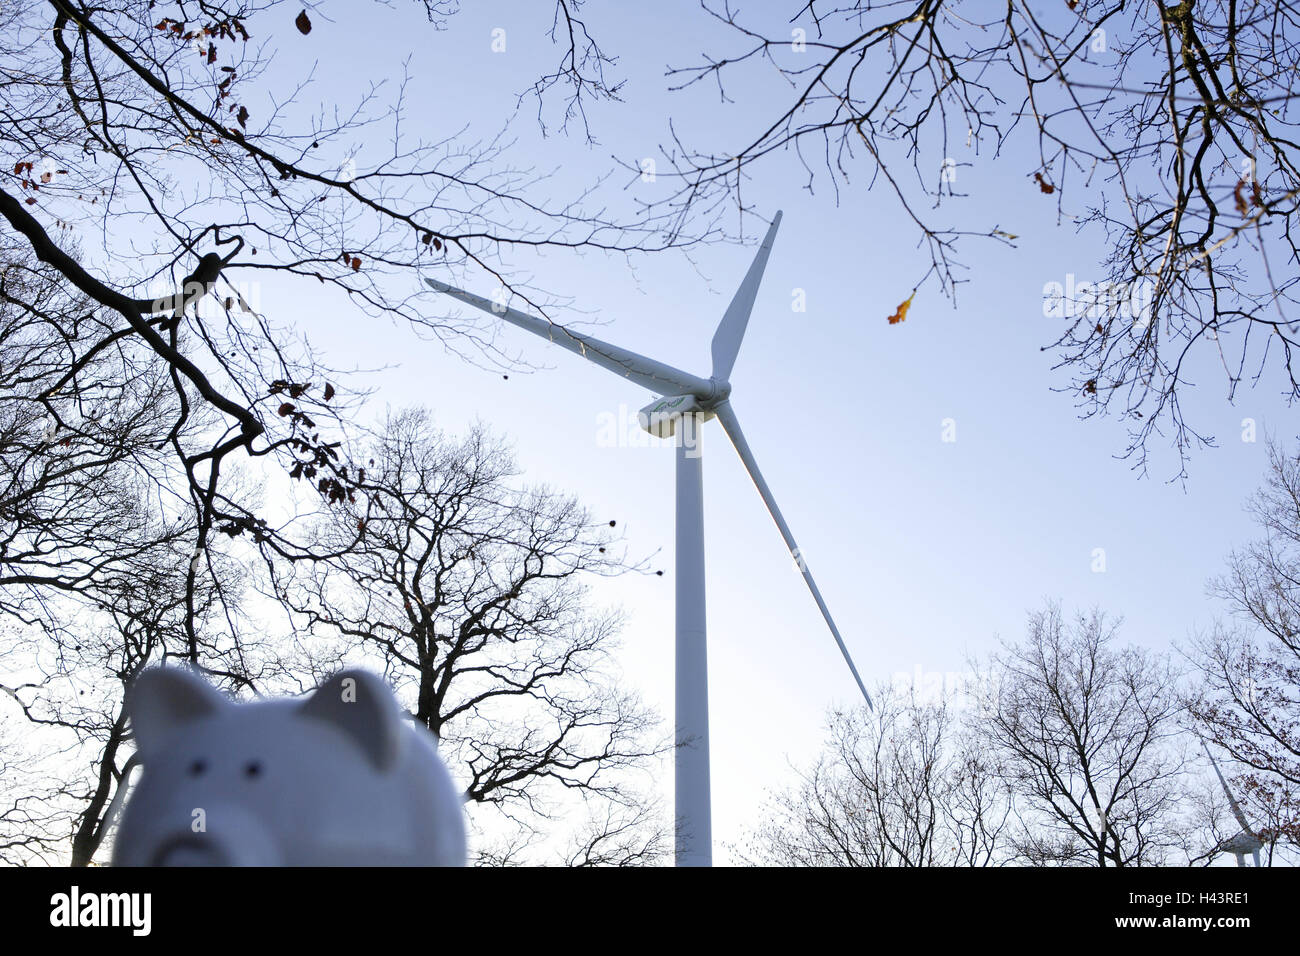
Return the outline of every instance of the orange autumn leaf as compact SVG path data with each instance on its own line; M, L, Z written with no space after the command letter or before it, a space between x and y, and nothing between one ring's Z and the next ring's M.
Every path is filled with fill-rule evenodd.
M904 321L906 317L916 293L915 289L905 302L900 303L895 312L887 318L890 325L898 324Z

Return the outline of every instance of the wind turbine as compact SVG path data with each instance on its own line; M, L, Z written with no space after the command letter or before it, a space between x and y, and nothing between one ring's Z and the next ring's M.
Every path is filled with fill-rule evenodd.
M732 388L729 381L782 215L778 210L745 277L720 322L712 340L712 374L706 379L638 354L426 277L425 281L432 288L544 338L661 396L638 412L640 425L657 438L676 437L675 777L676 863L680 866L711 866L711 838L702 466L699 426L716 417L731 441L776 524L869 708L872 702L848 650L747 443L730 400Z
M1255 867L1260 867L1260 850L1264 842L1249 825L1240 805L1235 798L1203 738L1202 745L1228 800L1231 809L1241 828L1239 833L1221 842L1215 850L1234 853L1239 867L1245 867L1245 853L1251 853Z

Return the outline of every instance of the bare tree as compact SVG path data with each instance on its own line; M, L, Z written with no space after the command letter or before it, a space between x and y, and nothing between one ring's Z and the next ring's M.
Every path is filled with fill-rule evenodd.
M114 574L81 587L74 595L58 593L39 602L39 612L0 638L0 658L8 672L32 675L3 688L12 700L3 720L20 714L30 741L26 751L43 754L42 773L28 772L22 780L5 779L3 791L27 807L27 819L11 836L39 835L22 847L46 859L68 860L73 866L89 865L104 845L115 821L114 806L123 796L135 764L124 699L127 686L144 667L174 658L192 659L185 622L189 616L187 578L193 559L186 546L193 533L189 515L190 529L153 529L144 518L136 538L155 542L139 546L132 560L119 562ZM209 566L217 565L217 576L203 575L196 590L202 642L198 653L206 671L232 690L256 686L272 668L258 639L246 636L259 630L230 619L244 588L237 560L208 553ZM22 760L21 750L11 749L15 760Z
M439 433L421 409L391 416L370 447L351 462L360 496L328 512L311 526L309 536L334 557L315 562L279 582L279 592L317 645L331 638L380 663L417 721L435 733L471 804L497 811L478 823L490 830L515 825L524 843L549 836L549 828L574 818L574 800L590 810L586 833L571 853L586 861L646 861L663 851L661 837L644 831L652 819L633 780L664 747L654 739L653 718L620 684L612 659L620 618L592 607L586 579L628 569L610 522L595 522L571 497L518 484L516 467L505 446L480 426L460 440ZM520 857L519 847L492 851L502 860Z
M1119 624L1097 610L1068 619L1054 603L1030 615L1026 639L993 655L982 672L989 691L989 712L977 725L981 739L1015 795L1021 827L1016 839L1018 857L1032 865L1160 865L1180 843L1180 795L1184 777L1186 741L1179 723L1181 701L1177 675L1168 657L1132 646L1116 647Z
M1249 507L1262 536L1229 555L1227 572L1211 583L1211 593L1226 602L1235 620L1219 623L1194 641L1190 655L1203 681L1191 706L1201 734L1235 760L1240 771L1230 779L1249 814L1261 819L1266 843L1300 844L1300 565L1300 460L1273 441L1269 444L1269 469L1263 487L1253 496Z
M83 297L68 294L55 271L41 265L21 245L0 243L0 610L21 618L55 593L75 594L100 584L157 542L138 533L143 522L173 538L176 532L158 519L182 506L173 491L181 476L164 449L176 403L162 363L151 352L115 331ZM188 440L193 427L176 436Z
M657 865L670 856L669 833L660 801L642 794L631 800L629 794L616 801L602 801L600 806L591 808L586 822L570 836L570 846L565 855L565 865L573 867L629 867Z
M157 426L182 484L174 489L196 513L193 550L202 552L223 534L251 539L269 558L306 560L313 556L225 492L225 480L241 463L256 462L300 476L308 465L317 475L311 489L333 504L356 492L337 458L351 391L300 342L311 330L257 312L235 282L274 274L326 288L364 317L399 320L467 355L506 362L471 325L438 315L441 303L418 280L417 270L475 269L510 289L497 255L503 247L584 250L626 254L690 244L677 212L617 214L585 194L543 197L546 179L512 163L505 135L464 143L451 131L431 142L404 137L409 75L398 74L387 102L378 77L348 104L310 102L308 80L282 94L285 77L269 75L278 49L313 45L311 16L278 0L251 6L238 0L94 5L73 0L0 6L0 142L15 162L0 171L0 217L9 238L50 269L67 293L80 296L96 320L59 328L69 345L63 372L74 373L77 359L124 343L154 354L170 404ZM566 118L584 114L584 101L617 97L612 59L601 50L581 16L580 0L556 0L550 23L561 61L522 95L562 96ZM456 4L422 0L433 31L445 25ZM190 623L191 656L197 664L199 637Z
M589 250L623 254L691 244L678 214L615 212L583 191L566 197L512 159L505 132L473 142L443 130L431 141L405 138L408 74L377 78L348 104L310 102L308 77L287 91L269 69L289 43L313 46L311 14L277 0L100 4L47 0L0 6L0 140L10 161L0 171L0 587L0 614L7 615L5 729L14 713L57 734L76 771L40 794L35 782L0 808L17 852L58 857L74 817L73 860L86 863L104 841L109 805L125 779L120 687L144 662L182 655L232 689L303 683L315 675L260 656L242 631L239 578L226 576L231 553L280 563L337 559L316 540L282 534L246 491L245 474L281 468L328 507L371 507L341 452L358 392L310 351L308 326L259 312L245 294L264 275L322 286L365 319L396 319L476 360L510 364L474 326L439 314L440 303L417 280L419 270L480 270L510 290L498 253L504 248ZM620 80L584 19L581 0L557 0L548 16L559 63L520 94L536 97L541 121L560 96L562 128L578 117L588 134L585 103L617 98ZM539 773L567 785L584 778L587 754L574 742L606 731L614 761L634 749L619 737L643 716L611 693L600 712L567 711L573 722ZM432 32L442 29L458 5L444 0L420 0ZM155 604L134 602L155 569L162 576ZM505 772L492 785L502 797L526 789ZM584 640L599 645L614 625L593 620ZM638 817L613 814L605 846ZM295 662L324 663L328 649L314 646ZM42 770L5 750L6 768ZM523 750L500 755L502 762L527 761ZM94 685L93 704L76 691Z
M0 863L11 866L40 862L52 865L63 861L66 855L63 851L66 844L66 819L51 811L51 804L56 799L49 769L50 753L37 753L24 745L25 721L9 719L14 703L7 694L0 693Z
M1010 795L962 727L952 702L927 703L884 688L875 695L876 708L831 712L826 749L795 788L775 794L769 808L770 818L749 836L747 855L755 862L791 866L983 866L1000 864L1005 855L1005 837L1011 810Z
M185 476L170 452L194 440L212 415L197 409L182 428L172 427L177 407L191 396L175 392L163 360L110 322L84 297L68 291L57 271L40 263L21 244L0 242L0 616L0 657L4 672L0 680L10 699L0 716L7 726L4 791L13 808L0 826L14 825L3 840L26 858L88 863L104 841L112 798L120 791L130 747L122 699L125 685L144 664L173 655L188 657L236 685L249 683L247 648L232 619L240 587L232 559L218 546L195 552L196 517L184 498ZM208 631L191 641L185 622L195 614ZM211 621L214 605L228 601L220 623Z
M737 42L669 72L679 85L715 84L724 102L749 84L761 84L765 104L752 128L729 142L674 141L667 154L681 185L673 201L745 207L742 190L766 160L793 152L807 174L806 187L884 189L924 249L911 288L934 282L950 297L962 281L959 245L977 237L1013 245L1017 224L963 216L963 171L982 154L1023 168L1025 194L1056 204L1059 219L1088 229L1101 246L1098 280L1063 312L1066 322L1053 342L1085 416L1114 411L1131 427L1128 452L1144 468L1148 440L1167 424L1184 465L1189 447L1212 440L1184 417L1180 399L1194 367L1221 366L1230 397L1242 383L1266 379L1292 399L1300 396L1293 360L1297 326L1285 313L1295 305L1297 250L1292 232L1300 191L1292 77L1300 63L1300 19L1293 3L1252 0L1183 0L1177 3L1080 0L1043 5L1021 0L897 0L790 0L783 11L702 0L703 9L731 32ZM1116 306L1136 291L1144 301L1136 313Z

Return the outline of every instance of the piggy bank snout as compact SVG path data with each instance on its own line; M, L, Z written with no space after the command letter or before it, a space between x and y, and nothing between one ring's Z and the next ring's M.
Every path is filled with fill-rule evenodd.
M145 856L144 865L159 867L227 867L280 865L279 855L267 832L251 815L234 808L214 808L208 819L214 824L210 829L197 832L186 826L160 831Z
M230 866L231 862L225 848L218 842L203 836L182 835L163 842L156 848L147 865L158 867L174 867L195 866L199 867Z

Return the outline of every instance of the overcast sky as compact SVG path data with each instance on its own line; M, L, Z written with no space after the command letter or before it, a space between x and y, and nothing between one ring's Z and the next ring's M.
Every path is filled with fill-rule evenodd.
M933 682L1023 631L1026 611L1051 598L1124 616L1126 640L1168 649L1220 612L1203 591L1229 549L1253 534L1241 505L1264 473L1266 432L1290 441L1283 404L1267 389L1244 392L1229 406L1221 368L1192 369L1201 387L1184 395L1186 413L1221 446L1194 455L1186 483L1167 482L1179 466L1161 442L1145 481L1115 456L1127 445L1123 422L1079 419L1049 350L1062 321L1043 315L1048 283L1100 278L1098 236L1078 234L1025 174L1034 167L1013 149L999 158L963 148L956 156L961 221L1016 234L1016 248L971 243L963 251L969 271L955 308L932 287L923 288L902 325L885 321L927 268L928 258L890 194L857 181L836 195L823 175L812 195L791 156L755 166L744 196L766 215L786 213L733 377L733 401L752 447L869 686L910 674ZM465 127L467 140L495 135L510 119L514 164L558 172L537 198L560 201L613 164L656 155L672 120L679 134L722 152L736 145L784 103L779 85L735 86L724 104L713 87L670 94L664 67L735 49L735 39L689 4L596 4L587 9L590 29L617 60L626 102L590 112L595 146L576 136L539 137L532 102L516 109L518 94L556 63L546 3L468 3L443 32L432 32L415 9L359 8L355 21L316 19L312 36L282 44L275 71L298 77L317 61L316 84L302 101L352 102L363 92L362 77L387 76L410 54L409 133L437 140ZM374 411L421 402L452 432L479 418L512 439L529 479L576 493L598 519L618 519L634 554L651 555L665 573L596 582L596 599L627 611L623 658L628 681L668 718L672 712L673 454L637 436L631 421L649 394L511 327L497 341L541 367L530 375L481 369L400 327L375 323L310 285L276 281L257 290L267 313L295 319L329 365L373 369ZM717 425L704 432L714 825L717 863L758 814L766 790L782 785L817 752L827 707L855 702L856 688L759 498ZM600 321L598 336L707 376L712 332L755 252L753 246L724 245L631 260L557 253L507 260L513 276L574 302L585 314L555 313L562 321ZM624 186L626 174L608 186L611 203L672 188L664 179ZM487 275L428 273L491 296ZM466 311L430 293L429 316ZM607 442L612 415L631 441ZM1259 442L1241 441L1245 418L1256 421ZM505 29L506 52L491 49L496 28ZM752 244L765 224L745 225Z

